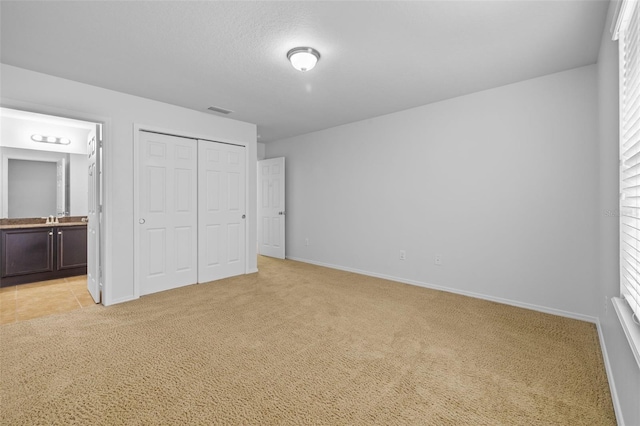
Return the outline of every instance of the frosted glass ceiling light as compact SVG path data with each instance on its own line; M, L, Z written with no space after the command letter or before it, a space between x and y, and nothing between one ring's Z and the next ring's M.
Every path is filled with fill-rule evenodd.
M50 143L54 144L69 145L71 142L69 138L65 138L52 136L45 136L37 134L35 134L31 136L31 140L38 142Z
M314 68L317 62L320 58L320 53L316 50L312 48L308 47L297 47L292 49L287 53L287 57L290 61L293 67L298 70L303 72L308 71Z

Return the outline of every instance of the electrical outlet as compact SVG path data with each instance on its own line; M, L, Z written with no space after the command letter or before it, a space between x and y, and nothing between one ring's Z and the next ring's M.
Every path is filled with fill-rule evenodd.
M436 255L434 261L435 265L441 266L442 264L442 257L440 255Z
M402 260L406 260L406 251L404 250L400 250L400 254L399 259Z
M306 245L304 246L309 246L309 238L305 238L304 244Z

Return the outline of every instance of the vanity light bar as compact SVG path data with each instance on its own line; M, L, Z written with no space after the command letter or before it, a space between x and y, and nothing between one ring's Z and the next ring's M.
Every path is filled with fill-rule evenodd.
M50 143L55 144L68 145L71 143L70 139L66 138L57 137L51 136L45 136L37 134L35 134L31 136L32 140L37 142Z

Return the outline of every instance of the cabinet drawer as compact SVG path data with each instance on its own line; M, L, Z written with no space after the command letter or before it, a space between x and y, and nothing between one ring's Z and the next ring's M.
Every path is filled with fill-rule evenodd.
M54 270L53 253L53 228L38 228L36 229L26 229L4 230L1 233L2 268L1 275L5 277L32 273L45 272L49 272Z

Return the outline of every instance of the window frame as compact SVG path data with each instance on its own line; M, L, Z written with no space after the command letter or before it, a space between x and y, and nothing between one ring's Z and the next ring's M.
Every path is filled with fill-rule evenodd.
M637 319L640 315L640 310L636 310L635 314L629 301L624 296L630 292L625 287L623 279L625 272L624 264L626 261L623 253L625 245L623 227L628 225L624 223L626 217L631 217L625 213L628 208L624 206L623 186L624 170L625 165L623 156L624 146L625 107L624 103L625 87L625 72L627 65L625 61L625 49L623 32L627 30L634 12L640 14L640 5L637 1L629 0L623 0L618 5L617 16L612 25L613 39L619 41L618 53L619 59L619 116L619 153L620 159L619 182L619 206L620 218L619 239L620 297L612 297L612 302L625 334L628 340L637 363L640 368L640 323ZM640 61L637 56L635 65L639 69L635 72L638 90L634 95L640 99ZM637 286L630 284L640 294L640 284L636 281ZM635 31L640 33L640 26L636 26ZM634 258L637 266L640 256ZM636 220L637 224L640 229L640 220ZM640 39L636 42L640 47ZM640 172L635 175L640 176ZM635 87L632 92L636 91Z

